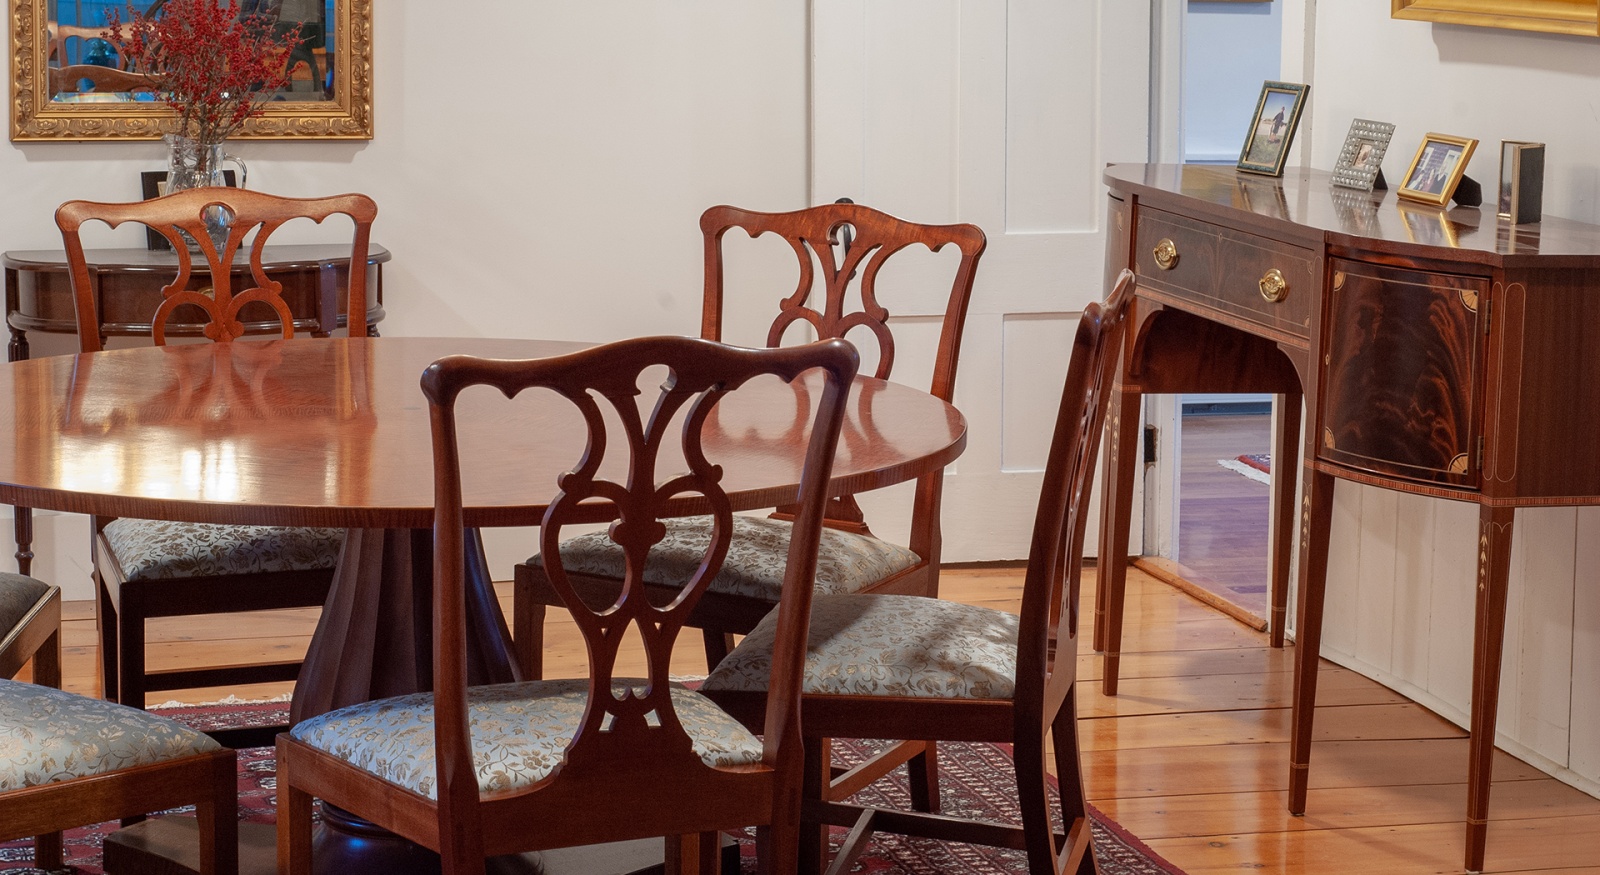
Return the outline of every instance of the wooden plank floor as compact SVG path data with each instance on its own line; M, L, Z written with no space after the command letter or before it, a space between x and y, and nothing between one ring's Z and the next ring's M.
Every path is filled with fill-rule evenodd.
M1080 655L1080 712L1089 795L1096 804L1188 873L1256 871L1294 875L1395 875L1461 871L1467 747L1463 732L1371 681L1325 662L1319 685L1318 741L1313 750L1310 809L1305 818L1290 817L1285 809L1292 648L1273 652L1258 633L1136 571L1130 577L1121 695L1109 700L1097 692L1100 657ZM1600 875L1600 802L1502 754L1496 764L1487 870L1495 872ZM158 628L152 661L164 665L305 647L316 611L295 611L237 620L174 621ZM943 591L950 598L1014 610L1020 594L1021 571L1015 569L946 570ZM65 623L67 687L92 695L97 689L93 620L89 603L69 604ZM569 619L553 610L547 629L551 676L582 672L582 653ZM189 702L217 698L229 690L185 692ZM237 691L251 697L286 691L280 686ZM689 641L684 665L696 665L697 642Z

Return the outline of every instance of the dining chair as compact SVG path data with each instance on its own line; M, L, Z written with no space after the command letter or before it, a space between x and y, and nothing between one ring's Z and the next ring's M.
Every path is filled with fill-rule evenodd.
M858 361L854 347L840 340L777 350L744 350L694 338L666 337L623 341L564 356L531 361L497 361L456 355L434 363L422 375L434 437L435 497L433 619L433 690L354 705L305 720L278 737L279 872L309 873L313 796L440 853L446 875L484 872L484 856L658 836L667 837L668 871L717 869L717 831L757 826L763 872L793 871L799 820L800 739L798 686L822 513L845 403ZM497 458L464 475L459 461L493 452L473 439L472 417L497 415L488 387L513 400L522 392L552 392L570 402L588 437L554 487L539 529L551 583L567 598L588 650L588 677L467 687L462 478L517 464L514 458ZM719 483L725 460L703 438L723 398L749 382L804 380L816 405L808 438L787 444L802 462L794 536L788 545L784 592L774 616L776 658L768 679L773 696L755 733L670 677L673 643L726 556L734 534L729 500ZM627 556L622 590L614 600L589 607L574 590L557 547L568 525L610 518L608 533ZM646 554L665 534L664 518L700 510L715 520L699 570L671 599L653 599L642 578ZM620 659L623 640L637 640L645 656L644 676L628 678ZM474 393L469 414L456 403L464 393Z
M32 660L32 681L36 684L59 688L62 682L60 633L61 603L59 588L20 574L0 573L0 679L12 679Z
M1072 348L1036 515L1019 614L942 600L887 594L815 595L803 683L801 714L807 753L802 871L817 871L823 863L829 824L852 828L828 872L847 872L876 830L1024 849L1030 874L1095 873L1079 761L1076 722L1076 662L1082 551L1095 463L1134 275L1124 270L1104 307L1091 303L1082 314ZM938 741L1011 743L1021 827L859 806L825 793L831 776L827 738L932 738ZM774 623L768 617L703 682L705 694L753 726L762 718L765 668L774 661ZM1050 808L1048 758L1059 783L1059 812ZM1055 832L1052 815L1059 814L1066 834Z
M909 223L861 204L834 203L786 213L762 213L730 206L712 206L699 219L704 245L703 339L723 341L726 298L724 244L728 232L739 227L752 239L769 233L780 237L798 259L797 279L767 330L766 346L779 347L793 328L821 338L850 337L876 348L875 379L888 380L894 372L897 348L888 308L880 298L879 277L889 259L916 246L936 254L948 246L958 251L951 267L948 290L925 279L934 265L919 264L918 283L888 282L888 291L902 293L905 313L936 308L941 320L929 392L944 401L952 401L963 326L985 236L971 224L937 225ZM907 547L874 537L852 495L830 500L815 584L818 592L895 592L936 596L943 469L917 479ZM733 635L748 633L778 602L790 529L788 508L767 517L736 516L730 554L689 624L704 631L709 668L726 655ZM564 604L542 570L543 554L516 566L513 627L526 676L539 677L545 607ZM668 521L668 534L652 553L644 578L667 594L688 578L708 537L711 518L702 516ZM579 593L602 600L618 590L623 554L603 534L580 535L560 545L564 560ZM870 441L869 424L851 423L843 441Z
M92 569L98 592L98 618L105 696L141 709L150 691L295 680L301 659L289 658L253 664L152 671L146 666L145 627L150 618L321 606L325 600L344 537L343 529L220 525L98 517L93 522ZM318 223L340 214L352 222L351 266L364 265L377 205L365 195L349 194L318 198L293 198L234 188L200 188L133 203L66 202L55 213L67 253L81 352L101 351L104 320L93 269L88 265L80 231L86 223L141 224L173 244L172 280L149 320L150 334L158 346L190 327L172 320L203 316L203 337L225 343L262 330L287 340L299 328L281 294L281 286L262 270L263 250L276 230L293 219L308 219ZM351 336L368 334L366 271L351 267L345 309ZM269 732L218 734L237 744L269 743ZM208 230L225 218L226 236L214 241ZM324 333L333 323L325 319L310 327ZM199 259L209 273L193 273Z
M0 740L0 842L34 836L34 866L49 872L64 867L62 829L191 804L201 807L204 873L236 873L236 779L233 754L202 734L151 714L60 691L60 589L24 575L0 573ZM31 659L33 684L11 680Z

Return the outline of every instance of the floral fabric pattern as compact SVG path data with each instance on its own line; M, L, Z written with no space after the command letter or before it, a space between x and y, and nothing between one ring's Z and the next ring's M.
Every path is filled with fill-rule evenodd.
M786 521L735 515L729 553L709 591L750 597L777 603L786 567L792 526ZM908 549L871 537L824 528L821 536L815 585L815 593L853 593L921 561L917 555ZM652 549L645 571L645 581L656 584L681 586L699 566L710 545L713 521L707 516L663 520L667 530L665 538ZM569 572L619 579L624 575L623 553L605 532L598 532L569 539L560 546L563 563ZM535 566L543 565L541 555L528 560Z
M818 596L813 602L803 684L805 694L972 699L1009 699L1014 695L1019 621L1015 614L921 596L857 594L844 596ZM776 611L768 615L714 670L703 684L704 690L755 691L766 690L776 626Z
M480 792L495 793L526 787L544 779L559 765L582 720L589 688L587 678L505 684L470 688L468 695L468 719ZM361 703L304 721L291 730L292 737L401 787L429 798L437 798L433 698L430 692ZM759 763L763 752L760 740L703 696L675 683L670 691L674 710L691 740L694 752L710 767L724 767ZM619 697L629 686L643 687L644 680L614 679L612 688Z
M186 578L334 568L343 544L345 529L333 528L219 525L118 518L105 526L104 533L128 580Z
M117 770L153 764L220 749L220 745L207 736L168 719L116 703L16 681L0 680L0 792L112 772Z

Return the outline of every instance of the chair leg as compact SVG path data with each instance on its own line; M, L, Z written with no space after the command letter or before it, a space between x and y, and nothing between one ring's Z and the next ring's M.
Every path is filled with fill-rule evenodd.
M36 684L60 689L62 685L61 647L59 630L52 633L32 658L32 681Z
M213 757L210 797L196 804L199 836L201 875L238 875L238 825L237 794L238 780L236 755L230 750L223 755Z
M937 746L934 741L927 741L925 749L907 762L909 788L913 809L925 812L936 813L940 811L941 800L938 777Z
M720 834L714 831L705 833L667 836L665 840L665 875L717 875L720 871Z
M277 748L278 775L277 868L282 875L311 875L312 853L312 796L288 783L293 766L281 741Z
M513 597L513 643L523 680L538 680L543 678L544 625L548 608L542 603L537 604L526 594L520 580Z
M728 655L734 645L734 636L730 633L726 633L706 628L703 632L708 671L714 670Z
M809 801L826 799L831 777L831 743L828 739L804 738L804 761L801 796L802 806ZM806 821L802 807L798 847L798 872L810 875L821 873L827 860L828 848L828 827L825 823Z
M118 701L119 688L118 683L119 673L118 654L119 650L118 633L119 616L100 573L97 569L93 574L97 595L97 627L100 643L102 679L102 696L109 701Z
M125 589L120 612L116 619L116 635L118 639L117 692L116 702L143 710L146 708L145 673L145 617L137 604L132 604Z
M1098 870L1098 863L1095 857L1082 777L1078 729L1076 719L1076 686L1067 695L1060 711L1050 726L1062 821L1071 837L1074 825L1081 822L1082 856L1073 875L1094 875ZM1065 851L1070 854L1076 850L1070 847Z
M35 856L34 864L37 868L46 872L64 869L64 858L63 835L61 831L37 835L34 840Z

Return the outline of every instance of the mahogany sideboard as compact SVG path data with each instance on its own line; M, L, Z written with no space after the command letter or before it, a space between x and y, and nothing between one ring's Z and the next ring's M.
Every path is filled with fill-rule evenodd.
M1497 219L1492 207L1447 209L1398 201L1394 194L1333 187L1324 171L1291 171L1278 180L1217 166L1114 165L1104 173L1109 190L1108 280L1126 266L1139 276L1116 402L1110 416L1096 643L1106 653L1106 692L1114 693L1141 394L1148 392L1271 392L1286 401L1273 448L1277 460L1295 460L1302 399L1307 401L1299 524L1295 525L1293 464L1274 464L1273 643L1281 646L1291 540L1298 530L1300 545L1289 810L1304 814L1326 582L1333 489L1337 479L1479 505L1465 864L1474 873L1483 866L1515 507L1600 504L1600 401L1573 389L1600 384L1600 358L1591 351L1600 330L1600 227L1552 217L1519 227Z
M296 331L323 337L346 324L345 302L341 293L347 282L351 248L346 244L310 244L302 245L269 245L263 250L266 275L283 284L283 296L290 309ZM27 359L29 352L26 331L76 334L75 313L65 251L6 251L0 258L5 271L6 319L10 334L8 361ZM170 250L126 249L97 249L85 251L101 302L103 336L149 336L150 320L161 300L161 286L173 278L178 257ZM382 267L392 256L383 246L371 245L367 262L369 297L367 320L369 329L384 318ZM174 336L200 336L202 323L180 309L169 324L167 334ZM247 333L270 334L282 331L275 314L270 320L247 324ZM196 263L191 278L196 287L206 287L210 275L205 263ZM242 253L235 263L235 275L248 273L248 253Z

